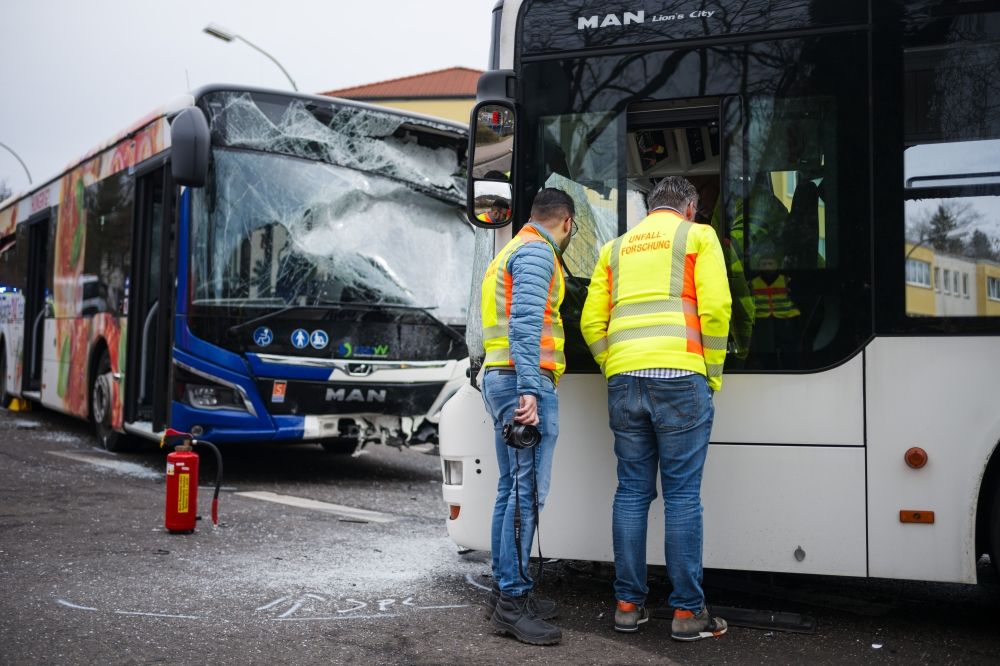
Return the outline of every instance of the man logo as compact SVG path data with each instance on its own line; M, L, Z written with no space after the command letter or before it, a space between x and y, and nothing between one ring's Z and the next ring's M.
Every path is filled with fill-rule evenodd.
M366 393L359 389L353 389L348 392L346 388L328 388L326 392L326 401L331 402L349 402L386 403L387 390L383 389L378 390L374 389L367 389Z
M643 9L637 12L625 12L621 18L616 14L607 14L602 20L599 15L595 15L588 17L578 17L578 30L604 28L614 26L620 27L636 23L640 24L645 22L645 13Z

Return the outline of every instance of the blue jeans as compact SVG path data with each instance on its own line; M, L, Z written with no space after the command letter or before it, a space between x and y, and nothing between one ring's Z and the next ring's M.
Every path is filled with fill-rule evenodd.
M648 594L646 552L647 523L650 503L656 496L656 473L659 466L664 505L665 533L665 555L668 575L673 588L669 601L672 608L699 611L705 604L701 585L703 525L700 489L714 413L711 391L704 376L694 375L671 379L644 378L620 374L610 377L608 384L609 425L614 433L618 480L613 507L613 541L616 571L615 592L618 600L644 605Z
M506 444L501 433L504 424L513 420L513 413L519 402L516 383L516 375L487 371L482 382L482 395L494 422L495 444L499 473L497 496L492 519L491 539L493 576L505 596L520 597L529 593L535 584L528 574L530 551L536 528L534 509L536 477L537 482L538 512L542 509L549 490L553 455L558 433L558 402L555 388L550 379L542 377L542 391L538 398L539 428L542 440L532 449L516 449ZM514 526L518 501L520 509L520 536L522 572L515 543ZM515 494L515 475L517 479Z

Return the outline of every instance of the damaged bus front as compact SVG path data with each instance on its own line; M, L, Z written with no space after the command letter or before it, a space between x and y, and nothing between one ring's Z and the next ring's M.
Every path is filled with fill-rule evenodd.
M172 426L216 441L311 440L337 451L353 451L368 441L396 444L436 441L439 407L465 381L468 365L464 334L473 232L463 215L466 129L457 124L339 100L261 91L212 88L197 93L194 112L203 114L211 135L209 165L203 185L184 189L180 201L178 294L173 359ZM175 163L183 149L175 139Z

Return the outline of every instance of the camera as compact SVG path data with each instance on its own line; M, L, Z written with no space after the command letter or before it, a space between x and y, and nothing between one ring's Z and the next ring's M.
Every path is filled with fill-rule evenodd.
M504 425L501 433L503 438L508 445L518 449L525 449L534 447L540 442L541 436L540 432L536 426L517 423L515 422L509 422Z

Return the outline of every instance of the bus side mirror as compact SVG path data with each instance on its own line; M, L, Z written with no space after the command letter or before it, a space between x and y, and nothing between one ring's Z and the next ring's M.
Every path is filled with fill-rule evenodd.
M470 171L468 198L468 216L471 223L479 227L497 229L510 224L513 219L513 189L511 183L511 171L514 141L515 112L512 106L496 102L482 102L473 109L471 126L474 130L470 139L469 157Z
M190 187L203 187L207 179L210 149L210 135L207 119L200 108L192 106L184 109L171 122L171 168L173 179L177 184Z

